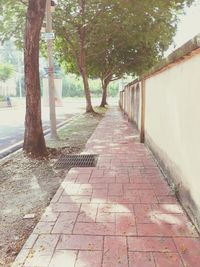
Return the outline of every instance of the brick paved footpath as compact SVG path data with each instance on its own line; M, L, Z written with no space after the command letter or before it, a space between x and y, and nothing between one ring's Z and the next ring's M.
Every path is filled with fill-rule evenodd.
M98 166L94 168L75 168L70 170L35 229L17 257L13 267L19 266L34 267L135 267L200 267L200 240L195 228L186 216L176 198L171 192L169 187L165 181L150 152L144 145L139 143L137 131L130 125L117 108L112 108L101 122L88 142L84 153L95 153L99 154Z

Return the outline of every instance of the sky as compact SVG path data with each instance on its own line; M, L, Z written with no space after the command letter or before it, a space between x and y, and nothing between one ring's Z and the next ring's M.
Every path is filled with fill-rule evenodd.
M186 14L180 16L180 21L178 27L177 33L175 37L174 36L174 40L176 47L172 46L167 52L167 54L171 53L172 52L176 49L181 46L185 43L191 39L200 32L200 0L196 0L196 1L190 8L186 8L185 13L186 11Z

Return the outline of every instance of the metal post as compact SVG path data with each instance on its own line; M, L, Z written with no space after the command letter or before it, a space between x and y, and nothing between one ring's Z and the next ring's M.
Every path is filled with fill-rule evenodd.
M48 65L49 70L48 74L49 90L49 106L50 114L51 134L51 138L54 139L58 139L56 125L56 119L55 100L55 94L54 75L54 70L53 51L53 40L51 39L47 39L47 43L48 61ZM51 0L47 0L46 5L46 33L51 33L52 31L52 25L51 6Z

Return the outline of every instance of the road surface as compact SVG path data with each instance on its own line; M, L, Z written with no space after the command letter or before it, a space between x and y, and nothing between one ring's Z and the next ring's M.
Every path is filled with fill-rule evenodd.
M0 108L0 151L7 148L16 143L23 140L24 132L25 105L25 100L23 99L17 102L16 106L14 105L10 108ZM85 98L67 98L63 100L63 107L56 107L57 124L64 121L75 115L80 114L85 112ZM42 116L43 128L47 130L50 126L49 119L49 108L42 105ZM97 98L93 100L93 104L97 106L100 102L100 99ZM116 102L116 98L111 100L112 103Z

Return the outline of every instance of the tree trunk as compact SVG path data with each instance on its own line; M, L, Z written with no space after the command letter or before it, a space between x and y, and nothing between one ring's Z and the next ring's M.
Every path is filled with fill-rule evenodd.
M47 155L47 152L43 132L41 118L41 101L40 90L39 67L39 48L40 32L45 12L46 0L29 0L26 18L25 42L24 55L25 77L26 103L25 129L23 150L30 156L33 157L43 157Z
M101 79L102 85L102 98L101 102L100 107L105 107L107 104L108 106L107 101L107 92L108 86L112 78L112 74L110 71L107 75L106 73L106 76Z
M102 87L102 98L101 102L100 107L105 107L107 104L108 106L107 101L107 90L108 84L107 84L103 82Z
M86 71L85 72L84 67L81 71L81 75L83 80L84 87L84 91L86 100L86 111L87 113L94 112L92 105L90 91L89 87L88 78Z
M82 25L79 30L80 44L80 54L78 62L80 73L82 77L84 86L84 91L86 99L86 111L87 113L91 113L94 112L92 105L91 98L90 90L89 87L88 76L86 66L86 59L85 40L86 36L85 21L85 15L86 11L85 6L86 2L85 0L81 0L80 3L81 10L80 10L82 21Z
M84 86L84 90L86 101L86 111L87 113L91 113L94 112L92 105L91 98L91 96L89 86L88 77L86 67L86 60L84 44L84 34L81 34L81 46L79 62L79 67L80 73L82 77Z

